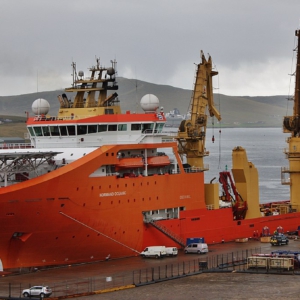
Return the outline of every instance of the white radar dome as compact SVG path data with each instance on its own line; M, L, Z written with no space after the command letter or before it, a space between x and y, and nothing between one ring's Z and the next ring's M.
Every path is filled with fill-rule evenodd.
M49 102L47 100L40 98L34 101L32 105L32 110L35 115L40 115L44 114L45 115L49 112L50 106Z
M155 112L159 106L159 100L155 95L151 94L147 94L141 98L140 104L142 108L145 112Z

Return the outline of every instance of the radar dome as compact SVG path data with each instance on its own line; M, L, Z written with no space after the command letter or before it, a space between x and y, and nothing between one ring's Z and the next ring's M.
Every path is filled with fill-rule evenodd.
M142 108L145 112L155 112L156 110L159 106L159 100L155 95L151 94L146 94L148 95L143 96L140 102L140 104Z
M115 72L114 68L110 67L108 68L107 69L107 74L111 76L115 74Z
M43 114L45 115L49 112L50 106L49 102L47 100L40 98L34 101L32 105L32 110L35 115L39 115Z

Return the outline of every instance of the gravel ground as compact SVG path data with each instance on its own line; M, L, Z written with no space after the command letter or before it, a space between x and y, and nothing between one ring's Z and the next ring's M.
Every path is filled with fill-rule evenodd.
M207 299L211 300L218 299L258 299L262 300L267 299L299 299L299 294L300 290L299 285L299 276L295 275L254 274L236 273L204 273L199 275L182 278L120 291L111 292L103 294L86 297L80 297L79 300L120 300L142 299L153 300L166 300L170 299L174 300L189 299Z

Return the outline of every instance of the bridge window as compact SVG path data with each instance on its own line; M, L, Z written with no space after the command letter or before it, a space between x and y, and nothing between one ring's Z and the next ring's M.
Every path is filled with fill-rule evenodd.
M164 123L157 123L156 125L156 129L155 127L156 132L160 133L162 130L164 126Z
M76 135L75 126L67 126L67 128L69 136L71 136Z
M107 124L102 124L98 125L98 132L103 132L107 131Z
M43 135L46 136L50 136L50 132L49 127L45 126L42 127L43 133Z
M34 127L35 135L38 136L42 136L43 134L42 135L42 131L41 127Z
M77 128L78 135L82 135L87 134L87 125L78 125Z
M28 127L28 130L31 136L35 136L35 135L34 131L32 127Z
M151 133L153 131L154 123L149 123L147 124L142 124L142 131L146 133Z
M127 131L127 124L119 124L118 127L118 131Z
M114 114L114 113L113 109L105 109L105 114Z
M89 135L91 133L97 133L97 125L88 125L88 131Z
M117 131L117 125L115 124L111 125L108 125L108 131Z
M141 130L141 124L131 124L131 129L132 131L136 131Z
M58 126L51 126L49 127L50 129L51 136L59 136L60 135L59 131Z
M67 131L67 127L65 126L59 126L61 136L67 136L68 135Z

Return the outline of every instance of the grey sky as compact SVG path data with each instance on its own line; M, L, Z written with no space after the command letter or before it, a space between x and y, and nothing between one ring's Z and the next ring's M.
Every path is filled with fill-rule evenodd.
M0 96L28 93L64 88L71 85L71 62L75 61L79 70L87 72L87 68L95 64L95 56L99 57L102 65L108 66L111 59L116 59L118 63L118 76L133 78L159 84L166 84L192 90L195 69L194 63L200 63L200 50L211 54L219 74L214 83L220 93L230 95L286 95L293 92L294 80L288 76L292 71L293 49L295 45L294 31L299 28L300 0L189 0L76 0L0 0L0 44Z

